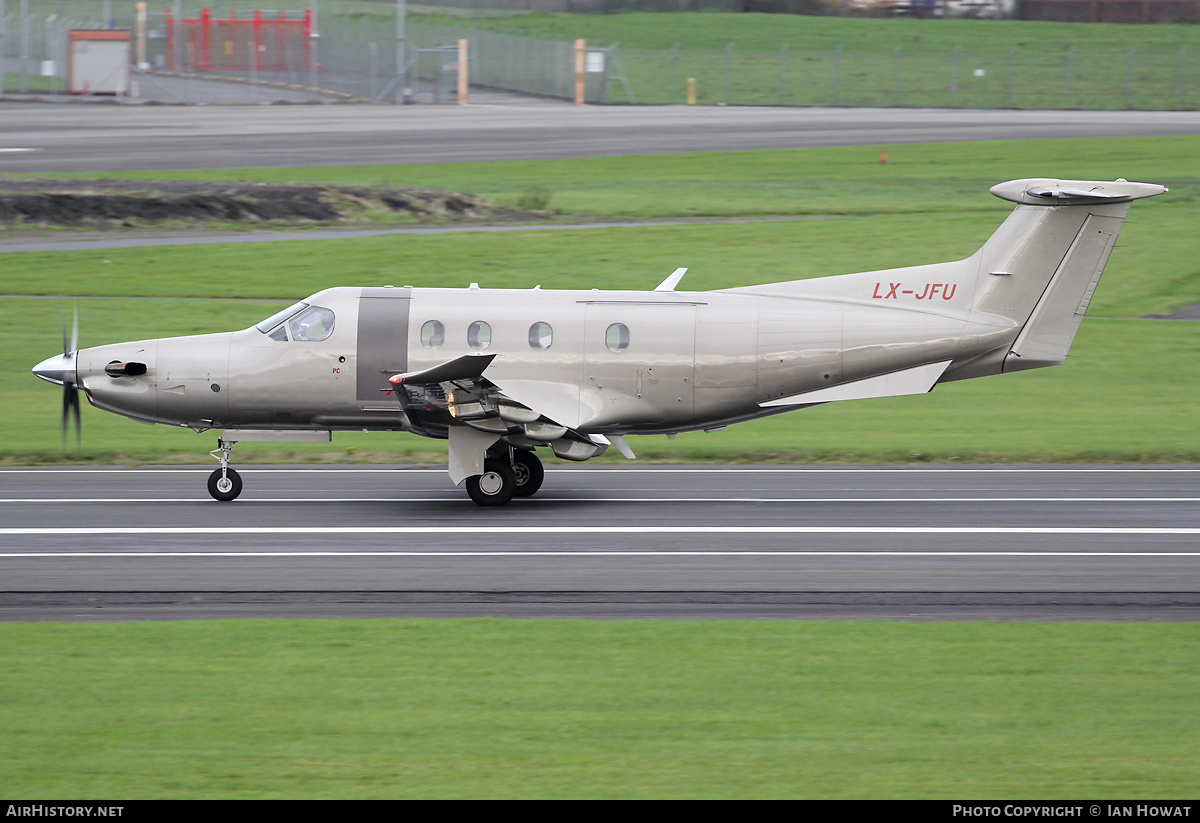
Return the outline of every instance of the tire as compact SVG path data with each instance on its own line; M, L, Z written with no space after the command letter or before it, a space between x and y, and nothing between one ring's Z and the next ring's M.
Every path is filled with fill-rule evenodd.
M516 479L515 497L530 497L536 493L542 485L544 478L544 469L541 461L533 451L516 450L513 457L514 463L513 467Z
M217 469L208 477L208 492L216 500L222 502L228 502L237 498L242 491L243 485L239 473L232 469L227 469L223 478L221 469Z
M516 476L506 460L490 458L485 460L483 474L466 478L467 493L475 503L481 506L502 506L510 501L516 489Z

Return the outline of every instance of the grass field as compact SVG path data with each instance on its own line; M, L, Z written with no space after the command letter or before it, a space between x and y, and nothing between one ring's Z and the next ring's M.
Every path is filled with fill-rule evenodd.
M684 103L686 78L695 77L699 104L1016 107L1021 108L1122 108L1155 109L1196 108L1200 100L1192 79L1200 68L1200 28L1190 25L1128 25L979 20L865 19L755 14L625 12L613 14L542 14L513 16L474 23L489 29L563 39L585 38L594 47L620 43L617 55L637 103ZM412 22L453 23L443 18L417 16ZM629 102L623 89L614 85L612 100Z
M663 622L350 620L0 625L0 792L10 799L98 798L565 797L763 797L1009 799L1190 798L1200 790L1200 709L1194 690L1200 675L1200 628L1193 624Z
M980 245L1009 210L985 191L993 181L1055 172L1085 178L1124 177L1171 183L1171 193L1135 206L1066 367L940 386L933 395L837 404L742 425L721 433L634 439L634 448L644 459L765 461L1052 460L1200 461L1193 409L1200 326L1120 319L1167 313L1200 298L1193 238L1200 206L1200 137L1025 141L890 147L890 165L877 165L875 148L820 149L504 163L190 172L178 177L432 186L479 192L503 203L533 184L553 189L552 206L573 214L639 218L666 215L810 215L827 219L704 225L465 234L16 254L3 258L0 310L23 319L26 330L0 352L0 388L7 400L0 461L22 463L61 459L57 391L29 376L28 368L59 348L60 301L21 295L80 295L83 345L250 326L281 304L332 285L454 286L475 281L486 287L651 288L677 266L689 266L685 288L707 289L965 257ZM193 462L212 446L212 435L140 425L85 408L85 449L67 458L89 461ZM403 435L340 433L333 446L239 446L238 460L444 461L444 444Z

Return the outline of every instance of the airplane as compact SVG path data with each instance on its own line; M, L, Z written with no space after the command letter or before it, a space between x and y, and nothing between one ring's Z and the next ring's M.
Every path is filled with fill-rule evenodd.
M960 261L699 292L677 291L686 269L678 269L652 291L392 287L337 287L319 292L242 331L130 342L76 349L77 329L62 353L33 367L34 375L63 387L63 429L73 412L78 430L80 390L93 406L140 421L219 432L208 490L217 501L233 501L244 487L230 460L235 443L253 441L329 441L334 430L398 431L447 440L449 478L482 507L536 494L545 478L539 448L567 461L586 461L613 447L627 458L635 458L626 436L721 430L730 424L830 402L925 393L944 382L1063 364L1133 200L1164 194L1166 186L1138 182L1026 179L997 184L990 193L1018 205L976 254Z

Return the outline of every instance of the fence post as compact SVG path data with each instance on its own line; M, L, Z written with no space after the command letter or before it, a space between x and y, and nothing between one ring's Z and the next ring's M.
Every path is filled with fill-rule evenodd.
M834 54L834 106L841 106L841 57L843 49L843 44L839 44L835 47Z
M466 105L468 100L469 56L468 58L469 40L461 37L458 41L458 59L457 96L459 105Z
M1014 80L1014 60L1017 47L1013 46L1008 50L1006 58L1007 66L1006 89L1006 108L1014 108L1014 90L1013 86Z
M396 64L395 103L399 105L407 104L409 98L405 24L406 20L406 0L397 0L396 23L396 44L395 48Z
M779 93L779 105L785 105L786 69L786 64L788 49L788 43L781 46L779 62L780 62Z
M726 49L725 70L725 94L724 105L730 104L731 88L732 54L735 44L731 42Z
M894 72L893 73L893 102L896 107L900 107L900 66L902 46L896 46L893 53Z
M136 30L137 44L136 51L137 69L140 73L148 69L146 48L147 28L147 5L145 1L136 3Z
M178 73L182 68L182 59L185 48L184 43L184 29L182 0L174 0L174 10L171 22L173 31L169 42L173 43L171 64L171 71Z
M574 68L575 74L574 103L577 105L583 105L585 101L585 64L586 42L583 38L575 39L575 55Z
M370 68L369 73L369 81L370 99L372 103L377 102L377 81L378 59L378 48L375 41L370 41L368 45L369 49Z
M1136 48L1130 48L1127 54L1126 91L1126 109L1133 109L1133 97L1132 93L1133 79L1133 68L1136 51Z
M28 0L20 0L20 19L19 23L20 33L20 67L21 75L19 83L21 92L28 91L28 56L29 50L28 43L30 34L28 4Z
M669 98L669 103L679 99L678 74L677 72L678 54L680 43L675 42L670 51L671 75Z
M955 46L952 52L951 73L951 106L957 108L958 106L958 80L957 82L959 60L961 49L961 44Z
M308 41L309 45L306 52L309 68L309 87L314 93L318 87L318 79L317 74L319 62L318 49L318 40L319 36L317 10L317 0L310 0L312 6L307 10L308 32L309 36Z
M4 0L0 0L0 96L4 95L4 72L2 67L3 61L5 37L6 32L5 11L5 4Z

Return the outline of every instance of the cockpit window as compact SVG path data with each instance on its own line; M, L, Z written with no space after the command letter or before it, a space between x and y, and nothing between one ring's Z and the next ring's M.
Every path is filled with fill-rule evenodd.
M298 302L266 319L255 326L260 332L268 333L279 324L308 306L308 304L303 302Z
M333 333L335 320L334 312L326 307L310 306L292 319L288 324L291 337L294 341L311 342L316 342L325 340Z

